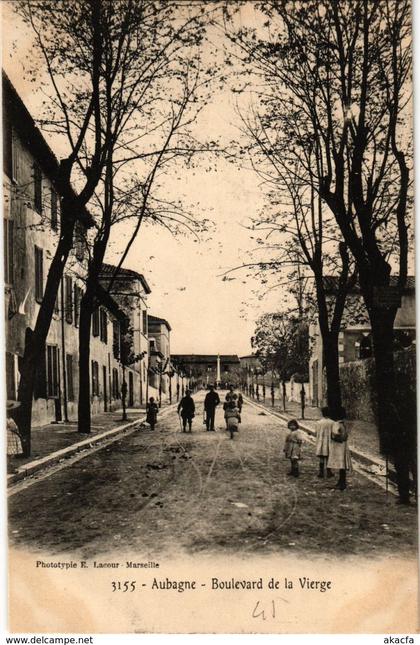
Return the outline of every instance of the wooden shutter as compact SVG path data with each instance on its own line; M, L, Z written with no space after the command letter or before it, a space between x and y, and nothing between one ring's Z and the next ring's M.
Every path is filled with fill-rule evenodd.
M73 282L71 276L65 276L65 304L66 302L65 309L65 318L70 325L73 321Z
M39 302L41 302L43 297L43 250L37 246L35 246L35 299Z
M69 401L74 401L74 389L73 366L73 355L67 353L66 358L66 364L67 386L67 397Z

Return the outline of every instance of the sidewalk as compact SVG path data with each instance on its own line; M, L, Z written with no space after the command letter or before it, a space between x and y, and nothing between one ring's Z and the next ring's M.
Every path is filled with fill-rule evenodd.
M145 419L145 407L140 408L128 408L127 413L127 420L122 420L122 409L93 416L90 434L78 434L77 429L77 424L74 420L67 423L52 423L32 429L31 446L31 456L25 457L7 456L7 477L9 485L59 461L68 458L81 451L90 448L95 444L111 440L133 429L137 424ZM169 403L163 403L161 411L171 407Z

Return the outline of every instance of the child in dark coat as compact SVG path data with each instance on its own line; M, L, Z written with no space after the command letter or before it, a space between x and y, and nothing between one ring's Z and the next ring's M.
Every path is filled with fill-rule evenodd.
M153 397L150 397L149 402L146 407L146 422L150 424L151 430L154 430L157 421L157 417L159 409L158 406Z

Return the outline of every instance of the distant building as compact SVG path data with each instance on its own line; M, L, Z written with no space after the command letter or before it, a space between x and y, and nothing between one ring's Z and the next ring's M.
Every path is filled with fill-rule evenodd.
M148 328L150 355L149 370L149 385L157 391L160 400L162 396L165 398L169 396L171 384L170 375L172 370L170 348L170 337L171 327L167 320L153 315L148 315Z
M177 370L185 373L192 385L205 388L210 384L216 384L217 378L217 371L218 355L184 354L173 354L172 361ZM236 386L241 384L240 361L238 355L220 355L220 381L223 388L232 383Z
M147 393L147 367L149 360L148 323L147 297L151 292L149 285L143 275L130 269L120 268L113 283L109 289L110 284L116 270L115 266L108 264L103 264L100 276L100 281L105 290L109 290L110 294L127 317L127 324L118 326L115 322L113 326L114 348L119 342L119 333L122 333L128 344L127 350L128 354L124 361L125 365L127 388L127 403L128 407L146 404ZM118 349L117 356L121 358Z
M343 364L372 357L372 344L371 329L367 313L359 287L356 286L347 297L342 329L339 334L339 364ZM409 276L401 300L401 305L397 312L394 325L394 334L395 350L410 347L415 340L416 333L415 296L415 277ZM310 383L310 396L313 405L319 406L325 403L325 382L322 339L318 324L312 324L309 331L312 350L309 369ZM335 292L336 279L332 277L326 277L326 289L327 297L332 297ZM391 286L395 286L396 278L391 276ZM353 317L358 322L351 322ZM353 312L357 312L356 316Z

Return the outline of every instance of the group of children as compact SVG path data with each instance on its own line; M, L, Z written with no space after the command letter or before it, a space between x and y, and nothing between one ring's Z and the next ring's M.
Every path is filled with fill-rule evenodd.
M322 418L316 423L316 440L315 449L316 455L319 459L319 478L333 477L333 470L338 470L339 474L338 480L334 488L343 490L347 487L346 474L352 470L351 457L348 445L348 431L344 421L345 411L341 406L333 414L328 407L322 407ZM290 460L291 465L290 476L299 477L299 461L301 460L302 446L307 434L301 430L296 419L292 419L288 423L289 431L285 439L284 452L286 458ZM242 400L232 391L227 394L223 407L226 426L232 440L238 430L238 426L241 421L241 414ZM152 396L147 406L147 415L146 420L153 431L157 420L158 406Z
M338 480L334 488L343 490L347 487L346 474L352 470L350 451L348 445L348 431L344 421L345 411L341 406L333 413L325 406L322 410L322 418L316 423L316 440L315 449L316 455L319 459L319 478L333 477L333 470L338 470L339 474ZM286 437L284 449L285 457L290 460L291 464L290 476L299 477L299 462L301 458L302 445L307 435L299 427L297 420L293 419L288 422L289 432Z

